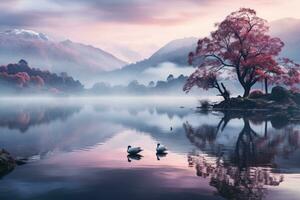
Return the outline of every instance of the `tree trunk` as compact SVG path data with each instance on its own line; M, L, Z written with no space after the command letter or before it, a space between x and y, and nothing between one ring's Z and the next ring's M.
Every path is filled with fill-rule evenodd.
M221 85L223 89L224 90L223 95L226 100L229 100L230 98L230 94L228 90L226 88L222 82Z
M265 89L265 94L268 94L268 82L267 78L264 79Z
M226 88L223 83L221 83L222 89L220 86L218 82L215 83L215 88L217 88L220 93L220 95L225 99L223 100L228 101L230 98L230 94ZM221 90L223 89L224 91Z
M267 138L268 130L268 121L266 119L265 124L264 137Z
M243 96L244 98L249 96L251 87L247 87L249 86L245 87L244 88L244 92Z

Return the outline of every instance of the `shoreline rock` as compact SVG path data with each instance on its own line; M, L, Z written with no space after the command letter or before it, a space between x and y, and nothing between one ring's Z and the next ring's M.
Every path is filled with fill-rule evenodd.
M4 149L0 149L0 177L8 173L14 169L16 167L17 163L15 159L5 150Z
M12 156L9 152L4 149L1 149L0 147L0 179L7 174L14 170L16 166L22 165L27 163L28 159L26 158L19 158L17 159Z
M282 111L282 110L294 112L300 112L300 93L295 93L284 88L280 86L275 86L272 90L271 94L266 94L254 96L254 95L247 98L239 97L230 98L229 100L225 100L212 106L213 110L251 110L255 109L259 110L278 111Z

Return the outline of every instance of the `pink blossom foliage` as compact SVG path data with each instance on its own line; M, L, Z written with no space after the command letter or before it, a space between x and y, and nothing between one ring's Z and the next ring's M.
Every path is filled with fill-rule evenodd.
M257 17L255 9L242 8L241 9L228 15L222 22L215 25L217 29L211 33L210 37L206 37L199 40L195 51L190 53L188 57L190 64L197 65L197 69L189 78L184 89L186 91L195 86L205 89L208 88L206 84L199 84L199 80L208 79L202 76L211 76L212 73L217 76L219 71L226 70L230 73L235 75L241 85L244 89L244 96L248 96L251 88L255 83L267 79L271 82L280 81L285 84L292 85L296 82L299 82L299 68L293 63L294 67L289 68L287 73L282 68L282 62L277 58L283 47L284 43L278 38L268 35L269 28L266 20ZM293 80L287 80L286 77L289 74L293 76ZM282 59L286 61L284 67L293 61ZM207 70L211 73L200 71Z

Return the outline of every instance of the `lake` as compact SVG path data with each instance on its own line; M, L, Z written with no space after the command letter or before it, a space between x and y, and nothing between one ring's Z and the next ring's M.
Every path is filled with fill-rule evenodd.
M0 200L15 200L22 199L26 200L95 199L161 199L165 200L222 199L300 199L300 142L299 119L287 119L283 116L259 115L240 113L236 115L197 110L198 102L197 98L119 98L56 98L17 99L1 98L0 103L0 146L16 157L28 158L28 162L1 176L0 181ZM127 156L127 145L139 146L144 149L140 156ZM170 149L167 155L156 155L155 149L158 142Z

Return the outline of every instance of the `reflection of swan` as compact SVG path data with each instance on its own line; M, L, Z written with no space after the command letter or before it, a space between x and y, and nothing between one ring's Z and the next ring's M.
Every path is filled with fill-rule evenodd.
M158 153L156 154L157 160L160 160L160 158L165 157L166 157L168 153L164 152L162 153Z
M135 155L128 154L127 156L128 162L131 162L133 160L138 160L136 161L141 160L142 157L144 157L138 154L133 154Z
M159 143L158 142L156 149L156 153L159 154L165 153L167 150L167 148Z
M142 151L144 150L140 148L142 147L132 147L129 145L127 149L127 153L130 155L136 155Z

